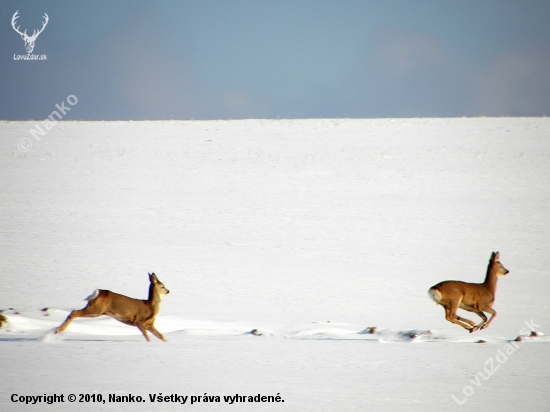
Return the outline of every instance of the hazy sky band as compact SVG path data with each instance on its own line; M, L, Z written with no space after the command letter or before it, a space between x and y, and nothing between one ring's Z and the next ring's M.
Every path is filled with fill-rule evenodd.
M39 1L4 1L0 13L2 64L0 119L11 120L43 119L69 95L78 96L79 104L65 120L266 118L369 117L526 116L550 115L550 1L270 1L121 1L99 2ZM30 34L41 27L43 13L49 14L49 24L37 39L33 54L48 56L43 60L20 60L13 57L26 54L25 43L11 26L12 15L19 9L18 24Z

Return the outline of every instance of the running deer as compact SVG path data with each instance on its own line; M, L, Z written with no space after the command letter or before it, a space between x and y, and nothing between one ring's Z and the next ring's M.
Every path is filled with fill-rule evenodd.
M483 283L468 283L460 281L444 281L434 286L428 290L429 296L438 304L444 307L447 321L457 324L466 329L471 333L477 330L488 328L490 324L496 315L496 311L492 309L495 298L498 277L508 274L510 272L499 262L499 252L493 252L490 259L485 280ZM477 325L471 320L457 316L456 312L458 308L475 313L483 320ZM491 317L487 323L487 316L483 312L491 313Z
M150 341L147 331L150 331L153 335L162 340L167 341L164 337L154 326L155 318L159 311L162 297L170 292L165 287L158 279L156 275L153 273L149 275L150 284L148 300L143 300L135 299L106 290L95 290L94 293L85 299L89 302L84 309L72 311L63 323L56 329L56 333L62 333L73 320L80 317L97 317L103 315L109 316L127 325L136 326L148 341Z

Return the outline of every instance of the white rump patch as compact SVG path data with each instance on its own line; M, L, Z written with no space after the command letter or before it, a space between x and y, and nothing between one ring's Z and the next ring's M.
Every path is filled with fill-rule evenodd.
M441 293L436 289L432 288L431 287L428 291L428 294L433 301L437 303L439 303L440 300L441 302L442 297Z
M92 294L84 299L84 300L89 301L91 301L97 298L98 297L100 292L99 289L96 289Z

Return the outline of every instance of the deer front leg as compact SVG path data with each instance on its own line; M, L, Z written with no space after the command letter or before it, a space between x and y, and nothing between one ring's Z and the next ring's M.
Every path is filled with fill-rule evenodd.
M137 323L136 325L143 335L147 341L150 341L150 339L148 335L147 331L141 323Z
M150 326L148 329L151 333L159 339L160 339L165 342L167 342L167 341L164 337L154 326Z
M472 312L478 315L482 320L479 324L476 325L475 323L468 320L464 318L461 318L457 316L457 319L464 321L467 321L467 323L471 324L473 328L472 328L471 332L473 332L477 330L482 329L484 324L487 322L487 318L484 313L471 306L465 305L462 301L459 307L464 310Z
M475 313L483 320L476 326L476 330L479 329L479 330L484 329L486 324L487 324L487 318L483 312L481 311L476 311Z
M481 328L481 329L485 329L488 328L493 319L495 318L497 314L495 310L489 307L485 308L484 307L483 311L488 313L491 314L491 317L490 317L488 322L484 323L484 324Z
M470 333L474 331L475 323L467 319L456 316L456 310L458 307L457 305L457 308L454 308L454 312L452 307L447 308L446 306L445 309L446 317L445 315L446 320L450 322L458 325L470 331Z

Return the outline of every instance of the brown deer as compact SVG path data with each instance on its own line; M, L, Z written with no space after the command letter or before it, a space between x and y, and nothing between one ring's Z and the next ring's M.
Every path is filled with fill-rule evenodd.
M167 341L164 337L154 326L155 318L159 311L162 297L170 292L165 287L158 279L156 275L153 273L149 275L150 284L148 300L143 300L135 299L106 290L97 290L91 295L84 300L90 301L84 309L72 311L63 323L56 329L56 333L62 333L75 318L84 317L97 317L103 315L109 316L125 324L137 327L148 341L150 341L147 331L150 331L153 335L162 340Z
M444 281L430 288L428 291L429 296L438 304L444 307L447 321L457 324L466 329L471 333L477 330L488 328L490 324L496 315L496 311L492 309L495 298L498 277L508 274L510 272L499 262L499 252L493 252L490 259L485 280L483 283L468 283L460 281ZM456 312L458 308L475 313L482 319L481 323L477 325L471 320L457 316ZM487 323L487 316L483 312L491 313L491 317Z

